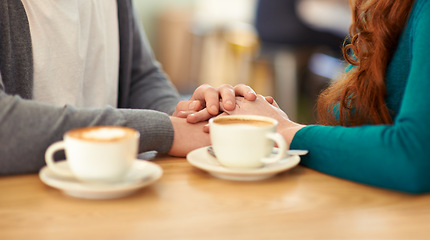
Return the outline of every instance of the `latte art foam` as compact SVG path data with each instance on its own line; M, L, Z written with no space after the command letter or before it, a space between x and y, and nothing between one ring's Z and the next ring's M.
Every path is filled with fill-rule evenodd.
M104 128L100 128L98 129L91 130L82 134L82 137L86 139L101 140L109 140L121 138L127 135L125 131L120 129Z
M139 134L133 129L128 128L119 126L96 126L94 127L90 127L71 130L67 135L72 138L89 141L99 141L103 142L110 141L115 141L131 137L131 136L138 137Z

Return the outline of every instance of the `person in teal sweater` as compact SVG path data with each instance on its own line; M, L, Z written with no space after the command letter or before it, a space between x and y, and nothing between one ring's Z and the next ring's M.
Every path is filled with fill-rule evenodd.
M310 154L303 157L301 164L308 167L331 175L374 186L412 193L430 193L430 63L428 59L430 55L430 0L356 0L353 4L353 23L350 29L350 43L344 46L344 57L351 64L343 77L336 81L319 96L317 108L320 122L316 125L302 125L291 121L285 113L277 107L276 102L269 101L260 95L254 103L242 99L237 102L239 107L228 114L255 114L271 116L279 121L278 130L290 144L290 149L308 149Z

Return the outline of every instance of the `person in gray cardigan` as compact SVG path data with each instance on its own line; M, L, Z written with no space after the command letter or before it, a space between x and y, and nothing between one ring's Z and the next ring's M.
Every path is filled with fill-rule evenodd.
M44 153L47 147L54 142L61 140L64 133L72 128L97 125L116 125L127 126L138 130L141 135L139 151L143 152L155 150L159 153L166 153L177 156L184 156L192 149L209 145L209 137L202 129L209 117L219 113L219 97L221 97L225 108L235 108L235 95L241 95L251 100L257 97L248 86L240 85L234 87L226 85L216 88L206 85L197 88L192 98L187 101L181 101L178 93L154 58L146 38L137 20L131 0L92 0L58 1L50 7L45 1L15 0L1 0L0 5L0 175L9 174L34 173L44 166ZM110 90L112 94L104 94L105 89ZM117 27L112 28L109 21ZM73 94L71 89L78 94ZM113 81L109 82L113 75Z

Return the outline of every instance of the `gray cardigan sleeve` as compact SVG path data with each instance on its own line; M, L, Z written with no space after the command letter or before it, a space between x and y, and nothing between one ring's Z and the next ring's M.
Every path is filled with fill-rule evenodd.
M84 109L71 106L54 106L27 99L22 98L20 94L10 92L14 84L24 84L31 87L31 77L13 74L3 75L0 71L0 175L36 172L45 165L44 158L44 153L48 146L54 142L61 140L64 133L73 128L96 125L120 125L135 128L141 133L140 152L154 150L160 153L167 153L173 142L173 129L169 116L165 113L171 113L179 100L179 95L154 59L145 37L140 28L135 14L131 14L132 10L131 1L118 1L120 32L120 46L119 109L107 107L100 109ZM11 54L12 60L5 65L6 69L16 65L18 60L16 54ZM15 24L25 22L25 18L8 19ZM0 53L2 57L1 61L7 61L4 57L5 53ZM22 38L23 34L13 35ZM16 5L14 1L9 1L10 4ZM8 72L16 73L16 69ZM16 79L17 75L21 79Z
M94 109L80 109L70 106L59 107L21 98L17 96L6 95L0 88L0 175L6 174L29 173L37 172L41 167L45 165L44 158L44 152L51 143L61 140L64 133L70 129L84 126L97 125L119 125L131 127L136 129L141 133L140 148L140 152L155 150L159 152L164 153L170 149L173 139L173 128L170 120L167 114L161 112L149 110L115 109L114 108Z

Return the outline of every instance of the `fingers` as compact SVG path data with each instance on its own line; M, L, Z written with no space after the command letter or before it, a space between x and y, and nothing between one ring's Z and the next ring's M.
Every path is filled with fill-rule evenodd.
M225 84L217 88L215 88L207 84L203 84L197 88L190 99L191 100L180 102L177 107L173 116L186 117L189 123L196 123L200 121L205 121L211 117L219 114L221 105L223 111L233 111L236 107L236 97L238 96L250 101L254 101L257 99L257 95L251 87L243 84L239 84L233 87L231 85Z
M257 98L257 96L254 90L250 87L246 85L242 84L239 84L234 87L234 91L236 96L243 96L246 100L253 101Z
M224 109L227 110L233 110L235 107L235 100L236 94L235 96L235 91L232 86L226 84L221 86L218 89L219 92L221 97L221 102L218 103L221 104L222 104Z
M273 98L274 97L268 96L263 97L265 98L268 103L273 104L275 102Z
M195 101L190 100L188 101L180 101L177 105L175 111L172 115L173 116L183 118L187 117L188 115L196 112L201 110L202 108L200 101L194 100Z
M209 124L205 124L207 125L203 126L203 130L205 133L209 133L210 129Z
M191 99L200 102L200 110L205 107L207 108L209 113L213 115L217 114L219 111L219 94L218 89L215 88L207 84L202 85L196 89Z
M244 97L246 100L253 101L258 97L252 88L248 86L243 84L239 84L234 87L226 84L221 86L218 89L221 97L224 110L231 111L235 109L236 105L235 100L236 96Z
M278 108L280 108L276 101L274 99L272 105Z
M219 95L218 91L214 88L210 88L212 89L208 89L205 94L204 99L206 103L206 108L210 115L217 115L219 112Z
M224 112L228 111L224 108L224 104L222 102L221 100L219 104L221 105L219 105L220 107L220 112Z
M197 87L192 96L190 100L200 100L198 101L204 100L204 96L207 90L213 88L213 87L207 84L203 84L198 87Z
M205 108L197 112L195 112L191 114L187 115L187 122L190 123L197 123L202 121L206 121L213 116L209 113L207 108Z
M277 103L273 97L269 96L265 96L264 99L270 104L278 108L279 108L278 104Z
M224 84L217 88L215 88L207 84L203 84L197 88L190 100L199 101L200 105L199 108L194 108L194 110L198 111L205 107L206 107L211 115L215 115L219 113L219 100L221 97L225 110L232 110L236 107L235 100L235 96L242 96L246 99L250 101L254 101L257 96L253 89L248 86L243 84L239 84L234 87L230 86L232 85Z
M191 111L199 111L203 108L201 102L197 100L195 100L188 103L188 110Z

